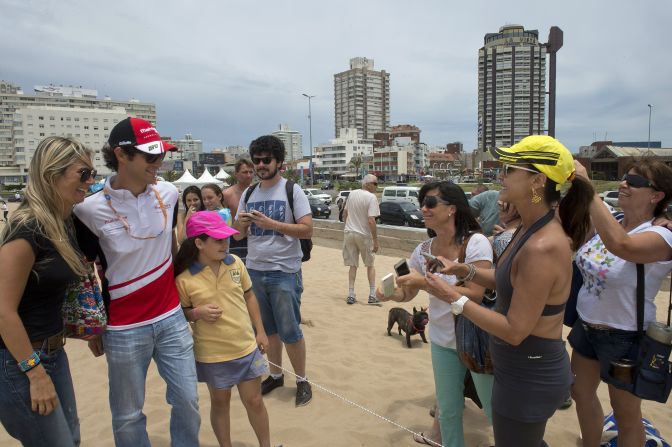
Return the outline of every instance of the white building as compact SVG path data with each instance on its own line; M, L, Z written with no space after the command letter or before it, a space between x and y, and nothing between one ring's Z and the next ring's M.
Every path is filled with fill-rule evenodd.
M91 109L43 106L29 106L14 110L13 127L14 160L18 169L19 177L27 175L29 165L35 150L40 142L45 138L51 136L71 137L77 139L94 152L93 162L95 168L103 175L110 175L110 170L105 166L101 151L103 145L107 142L110 131L115 124L127 117L125 109L118 107L110 109ZM6 179L8 183L22 183L22 178Z
M350 70L335 74L334 79L335 121L335 134L337 139L341 128L356 128L360 139L373 139L375 133L388 131L390 126L390 93L389 74L385 70L379 71L374 71L374 60L361 57L350 59Z
M380 148L376 148L369 166L369 171L386 181L406 181L410 178L415 178L418 172L415 165L415 149L414 145L409 145L404 147L396 146L389 146Z
M303 156L302 135L299 131L291 130L288 124L280 124L278 129L271 134L277 137L283 142L286 151L285 160L288 161L296 161L304 158Z
M484 40L484 46L479 50L478 85L478 148L509 147L528 135L545 133L546 125L545 117L546 85L546 47L538 41L538 30L526 30L521 25L508 25L500 28L499 32L486 34Z
M170 140L174 145L178 147L182 160L187 161L199 161L199 154L203 153L203 144L202 140L193 138L191 133L187 133L183 139Z
M323 174L336 175L341 175L351 172L350 162L354 156L360 156L364 157L373 155L373 141L358 138L358 130L353 128L347 129L340 129L339 137L331 140L329 144L324 144L314 147L315 169L323 169Z
M97 98L97 91L80 87L48 86L34 86L35 95L26 95L19 86L10 82L0 80L0 183L23 183L25 179L25 151L17 162L15 148L14 115L17 110L31 106L94 110L94 116L98 110L113 110L121 108L125 111L124 117L129 116L141 118L156 124L156 108L154 104L142 102L136 99L125 101L114 100L109 97ZM21 147L26 151L25 140ZM78 115L81 120L84 116ZM76 118L72 114L71 119Z

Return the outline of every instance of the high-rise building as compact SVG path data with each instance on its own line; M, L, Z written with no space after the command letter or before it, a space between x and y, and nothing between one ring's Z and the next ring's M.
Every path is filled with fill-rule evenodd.
M119 118L118 108L123 109L124 113L121 119L127 116L142 118L156 124L156 108L154 104L142 102L136 99L125 101L113 100L109 97L97 98L97 91L80 87L46 86L34 86L35 95L26 95L18 85L5 81L0 81L0 183L24 183L27 170L26 155L35 149L42 138L53 134L57 127L55 122L51 122L50 117L58 118L58 127L63 117L64 127L59 130L65 137L69 134L84 141L90 137L90 148L94 150L101 148L109 133L104 131L103 119ZM18 111L22 118L16 125L20 128L25 120L26 131L31 118L27 118L30 113L26 111L30 107L43 111L42 115L45 122L36 124L45 124L43 131L38 131L33 139L34 145L26 142L26 134L16 134L15 129L15 115ZM83 119L87 114L86 110L90 111L90 129L84 129ZM99 132L93 131L93 119L99 119ZM16 154L16 147L21 147L24 152ZM75 118L79 118L79 128L75 128ZM73 120L69 123L73 128L68 128L67 117ZM99 113L102 111L113 111L113 114ZM61 109L75 109L70 113ZM110 128L117 124L110 121ZM15 139L21 140L19 146ZM89 137L83 136L89 131ZM50 116L47 112L53 112ZM96 132L99 136L95 137Z
M284 144L286 152L285 161L295 161L303 158L302 140L302 136L300 132L293 130L291 130L288 124L280 124L278 130L274 131L272 134L280 139Z
M181 153L182 160L187 161L199 161L199 155L203 153L203 144L202 140L193 138L191 133L187 133L183 139L176 139L170 141L178 148Z
M374 60L362 57L350 59L350 70L334 75L335 125L335 135L338 139L340 129L347 128L356 128L360 139L373 139L376 132L388 132L390 120L390 111L389 74L385 70L379 71L374 71Z
M516 143L528 135L545 133L546 123L546 45L539 42L538 30L526 30L521 25L507 25L500 28L499 33L489 33L485 35L483 47L479 49L478 102L478 149L487 150L492 147L507 147Z

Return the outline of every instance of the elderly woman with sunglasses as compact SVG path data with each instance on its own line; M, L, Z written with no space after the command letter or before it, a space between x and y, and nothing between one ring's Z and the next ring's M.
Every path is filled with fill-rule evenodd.
M400 277L393 296L387 298L379 289L376 296L381 300L408 301L414 298L420 290L428 290L425 274L427 270L423 253L457 261L464 243L468 240L464 251L466 261L483 269L490 269L492 265L492 249L488 240L480 231L480 227L471 212L466 196L460 187L448 181L426 183L418 193L426 226L432 238L417 246L409 260L410 274ZM460 361L456 349L454 318L450 304L429 293L429 302L431 351L436 391L442 446L460 447L465 446L462 421L464 406L463 390L466 368ZM493 375L471 373L485 412L490 420L490 405ZM454 288L475 302L481 302L485 288L467 280L462 286ZM454 274L436 274L438 280L454 286L458 281ZM415 442L426 443L436 441L423 436Z
M638 344L636 317L636 264L645 264L645 286L644 329L656 319L655 297L662 281L672 268L672 232L666 228L654 225L654 219L663 215L672 195L672 169L661 161L653 159L642 159L633 164L626 172L619 187L618 202L623 211L623 219L617 222L602 204L600 198L595 195L590 206L590 215L596 232L577 252L576 262L585 280L577 298L577 309L580 320L575 323L568 339L573 348L572 367L575 377L572 394L575 401L584 447L600 445L604 414L596 393L600 380L608 384L610 401L617 422L619 446L642 446L645 442L645 434L641 419L641 400L626 390L624 384L610 374L610 362L626 359L635 360ZM576 175L587 179L586 169L576 162Z
M48 137L39 144L30 163L27 186L24 201L12 215L0 238L0 365L0 421L9 434L26 446L79 446L80 437L74 391L66 353L63 349L63 322L61 313L66 287L86 272L75 238L71 215L74 205L83 201L88 187L93 184L96 172L92 167L91 152L75 140L58 137Z
M468 263L459 264L440 257L445 268L440 271L445 274L454 274L483 286L497 289L497 304L493 310L480 306L459 290L441 281L437 275L427 274L429 289L434 295L452 304L453 313L463 315L491 334L490 348L495 378L492 395L493 428L497 447L537 447L545 445L543 438L547 421L567 396L572 379L569 360L562 337L564 307L570 291L572 250L567 235L575 246L584 241L588 220L587 205L594 192L590 183L582 179L574 179L574 166L571 154L559 141L547 136L529 136L510 148L495 148L491 150L494 157L505 163L503 172L500 199L514 205L521 217L521 225L498 261L496 269L484 269ZM574 220L557 221L553 207L559 201L561 186L571 180L572 185L559 207L560 216L570 208Z

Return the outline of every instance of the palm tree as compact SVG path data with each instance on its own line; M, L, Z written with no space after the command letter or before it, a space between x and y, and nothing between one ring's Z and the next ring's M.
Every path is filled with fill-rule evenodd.
M360 173L360 169L363 163L363 159L361 155L354 155L351 159L349 164L354 168L355 168L356 177L354 178L356 179L359 177Z

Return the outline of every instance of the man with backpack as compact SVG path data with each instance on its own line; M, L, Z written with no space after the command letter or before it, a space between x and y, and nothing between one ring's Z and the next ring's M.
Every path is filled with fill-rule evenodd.
M275 136L262 136L251 142L249 151L256 175L260 178L260 182L249 187L242 195L239 203L234 226L240 233L235 239L248 238L247 266L259 304L264 327L269 339L268 359L270 363L270 376L262 382L262 394L266 394L285 384L281 368L282 349L284 345L297 378L296 406L306 405L312 398L311 386L306 379L306 345L300 325L301 317L300 312L301 296L303 289L301 263L309 249L309 239L312 235L312 216L309 201L299 186L281 177L280 173L285 155L284 143Z

